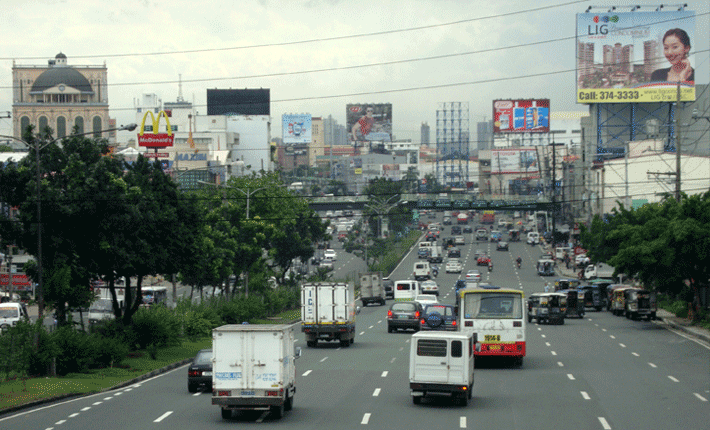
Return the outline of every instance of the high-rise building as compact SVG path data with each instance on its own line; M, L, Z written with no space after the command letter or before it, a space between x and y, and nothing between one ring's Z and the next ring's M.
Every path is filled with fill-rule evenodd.
M430 143L430 126L425 121L421 126L421 145L429 145Z
M493 137L493 120L490 121L478 122L477 127L476 148L478 151L482 150L491 149L492 145Z
M30 125L34 126L36 131L42 131L47 127L51 127L54 137L63 137L71 134L74 127L78 127L78 133L94 132L96 137L106 137L111 142L115 141L115 131L103 134L99 131L112 127L112 121L109 117L109 109L107 83L107 65L68 66L66 54L59 53L44 66L33 65L29 66L13 64L12 72L13 78L13 135L20 139L23 131Z

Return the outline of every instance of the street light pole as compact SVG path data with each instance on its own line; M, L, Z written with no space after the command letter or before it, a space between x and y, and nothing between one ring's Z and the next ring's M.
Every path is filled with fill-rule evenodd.
M35 149L36 177L37 209L37 255L38 279L36 293L38 300L38 320L42 321L44 310L43 275L42 258L42 228L41 205L41 189L40 150L60 140L65 140L72 137L79 137L96 133L104 133L114 131L132 131L137 128L137 124L133 123L127 125L99 131L95 131L72 134L64 137L58 137L42 145L38 141L33 145L19 138L12 136L0 135L3 138L9 138L20 142L31 148Z

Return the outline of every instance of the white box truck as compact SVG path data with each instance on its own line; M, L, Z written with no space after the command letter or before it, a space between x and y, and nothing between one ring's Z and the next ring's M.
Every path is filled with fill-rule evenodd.
M360 296L363 306L366 306L371 303L377 303L384 306L386 303L385 292L381 272L371 272L369 273L360 274Z
M341 346L348 347L355 341L355 333L356 311L354 289L352 284L342 283L324 283L303 283L301 289L301 308L302 330L306 336L307 346L316 347L318 341L339 341Z
M409 376L411 393L414 404L419 404L422 398L429 396L447 396L457 401L461 405L466 406L472 397L472 391L474 383L474 350L476 346L476 337L475 333L457 332L440 332L419 332L412 335L410 351Z
M295 372L295 359L301 355L301 349L294 347L296 324L275 324L242 325L232 324L213 329L212 336L213 387L211 404L220 406L223 420L231 417L234 410L259 410L270 411L277 418L281 418L286 410L290 410L293 405L293 398L296 391Z

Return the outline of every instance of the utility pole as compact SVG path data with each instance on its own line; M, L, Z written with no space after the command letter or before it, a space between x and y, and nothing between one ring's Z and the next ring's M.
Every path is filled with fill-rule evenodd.
M552 148L552 161L553 163L551 175L552 189L552 239L553 249L556 244L555 236L556 226L557 212L556 189L556 147L565 145L562 143L555 143L553 134L553 142L548 145Z
M681 198L681 134L680 123L679 119L680 113L681 91L680 82L678 82L677 87L677 97L675 117L676 140L675 150L676 148L676 186L675 193L676 201L680 204Z

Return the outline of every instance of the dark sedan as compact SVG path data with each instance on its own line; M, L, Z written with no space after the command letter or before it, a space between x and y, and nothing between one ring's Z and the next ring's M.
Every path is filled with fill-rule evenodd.
M421 327L421 330L435 330L456 331L457 327L456 316L454 310L454 306L450 305L436 304L430 304L425 307L420 323Z
M205 391L212 391L212 349L204 349L199 351L188 369L188 391L191 393L195 393L201 388Z
M422 314L422 306L419 302L411 301L405 302L397 302L392 304L387 314L387 324L388 334L399 329L411 329L415 331L420 331L420 318Z

